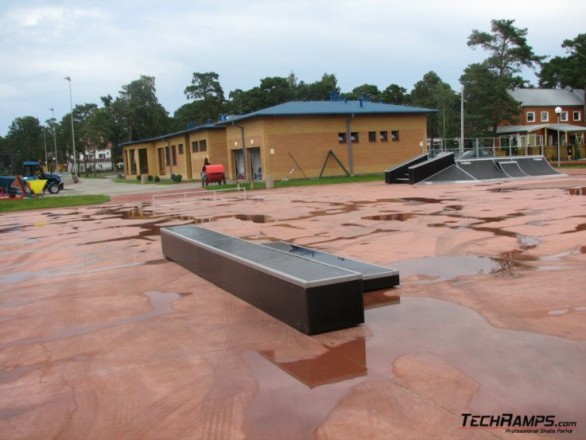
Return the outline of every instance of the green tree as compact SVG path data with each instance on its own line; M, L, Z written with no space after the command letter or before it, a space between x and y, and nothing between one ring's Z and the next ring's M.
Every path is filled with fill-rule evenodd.
M159 135L167 131L169 124L168 113L158 101L156 94L155 79L156 78L142 75L139 79L123 86L118 98L112 103L113 111L120 116L122 122L124 123L126 140L131 141Z
M224 111L225 101L224 92L219 81L219 75L214 72L200 73L194 72L190 86L186 87L184 91L185 95L194 102L181 107L181 111L175 113L175 118L186 124L190 122L195 122L200 125L210 120L217 121L220 114ZM186 120L184 118L191 118Z
M20 172L22 161L27 160L35 160L44 161L43 128L37 118L32 116L18 117L10 125L5 142L8 151L7 153L9 165L13 173Z
M580 34L576 38L564 40L562 47L566 49L567 53L566 57L557 56L542 64L542 68L539 74L539 84L541 87L562 88L568 86L575 89L586 88L586 34Z
M320 101L329 100L331 97L331 93L341 93L337 83L337 79L334 74L323 73L321 80L311 83L299 82L296 88L296 99L302 101Z
M514 123L520 110L517 103L509 97L507 90L526 85L526 81L519 75L523 67L533 67L541 62L544 58L535 54L526 39L527 29L518 28L514 26L514 20L491 20L491 33L473 30L468 40L468 46L474 49L479 47L488 52L488 56L482 64L469 65L460 79L465 88L466 111L469 123L466 128L472 129L474 135L487 134L495 135L497 126L504 121Z
M465 131L471 135L482 136L495 136L498 124L502 121L508 121L512 124L517 123L519 112L519 104L508 93L508 84L505 78L501 78L494 72L482 64L476 64L468 65L460 79L464 87L465 113Z
M352 100L366 99L372 101L379 101L381 98L381 93L376 85L368 84L365 83L361 85L354 88L351 93L346 94L345 97Z
M408 103L409 98L406 89L396 84L391 84L381 92L381 98L382 102L392 104L399 105L403 105Z
M435 72L431 71L424 75L423 79L417 82L410 94L408 99L409 103L415 106L437 110L437 112L428 116L428 134L433 137L454 137L457 133L457 129L459 118L459 101L458 96L447 83L443 82Z
M527 32L526 28L522 29L514 26L515 20L500 19L502 20L491 20L491 33L481 31L477 30L473 30L467 41L468 46L474 49L480 47L490 54L483 62L484 66L496 74L497 77L506 79L509 87L514 86L522 86L526 82L517 74L521 72L523 67L533 67L543 61L544 57L536 55L526 39Z

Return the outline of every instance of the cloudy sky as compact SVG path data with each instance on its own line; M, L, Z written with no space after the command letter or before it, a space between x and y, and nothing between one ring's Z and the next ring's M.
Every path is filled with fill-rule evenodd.
M70 111L68 75L72 80L73 104L100 103L100 96L117 96L122 86L144 75L155 76L158 99L170 114L187 101L183 91L190 83L193 72L217 72L226 96L234 89L247 90L258 85L261 78L272 76L287 76L292 72L304 82L318 81L324 73L335 74L343 92L365 83L376 84L381 90L393 83L409 90L428 72L433 70L455 89L459 89L458 79L467 65L485 59L486 53L468 48L466 42L473 29L490 31L490 19L514 19L516 27L528 29L528 41L538 55L565 55L560 43L584 32L585 0L355 0L167 0L163 2L146 0L27 0L0 0L0 136L6 135L9 126L16 117L35 116L43 123L51 117L51 107L58 119ZM526 76L535 80L529 71Z

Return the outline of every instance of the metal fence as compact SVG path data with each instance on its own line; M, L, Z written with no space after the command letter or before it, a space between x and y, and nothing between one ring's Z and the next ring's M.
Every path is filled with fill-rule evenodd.
M545 140L543 135L529 134L525 135L504 135L495 137L473 138L465 138L462 146L461 138L428 139L428 149L430 156L434 157L443 152L452 152L457 157L483 157L541 155L550 160L558 160L558 149L561 160L576 160L586 157L586 148L583 136L561 136L559 148L556 136L548 136Z

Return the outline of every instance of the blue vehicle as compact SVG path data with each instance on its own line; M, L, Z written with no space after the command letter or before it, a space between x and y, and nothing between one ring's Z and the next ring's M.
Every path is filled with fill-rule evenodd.
M25 161L23 164L22 181L41 179L47 180L44 190L52 194L56 194L64 188L64 185L60 175L49 173L45 173L42 167L38 161ZM4 193L9 194L13 193L12 184L15 180L15 176L0 176L0 187Z

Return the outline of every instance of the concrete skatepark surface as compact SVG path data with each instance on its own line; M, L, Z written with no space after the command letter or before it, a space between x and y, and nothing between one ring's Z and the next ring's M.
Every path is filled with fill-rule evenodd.
M233 193L214 199L197 188L180 187L202 194L185 203L170 199L152 206L148 185L132 185L139 192L117 193L108 205L0 214L0 438L273 439L490 439L586 439L586 270L586 178L584 174L542 180L495 182L474 184L390 185L380 182L252 191L245 200ZM305 336L166 259L161 254L159 227L191 223L255 242L282 240L400 270L401 287L365 294L365 325L315 336ZM571 432L550 432L511 433L504 427L463 426L463 414L497 416L508 413L521 416L553 415L557 422L575 422ZM66 191L80 191L84 182Z

